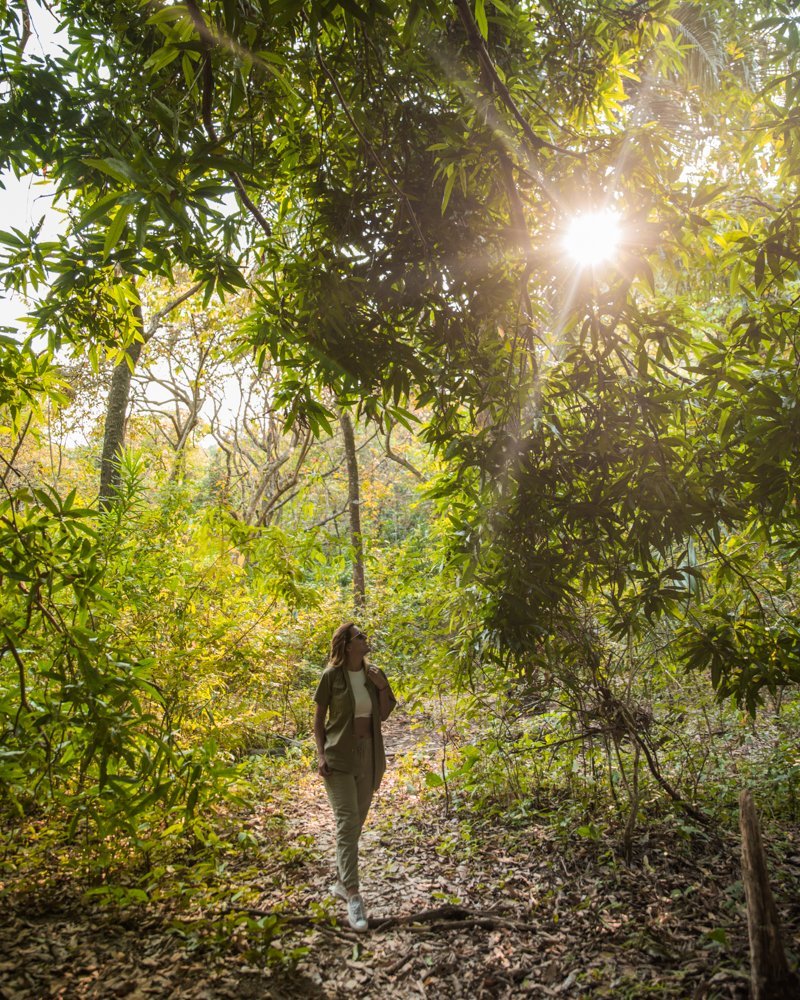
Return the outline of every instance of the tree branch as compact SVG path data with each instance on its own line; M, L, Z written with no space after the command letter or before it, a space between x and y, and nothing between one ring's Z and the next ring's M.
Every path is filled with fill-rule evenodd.
M578 158L582 158L581 154L553 144L537 136L517 106L507 87L499 77L476 23L467 0L453 0L466 32L469 43L479 62L488 89L495 92L520 126L526 138L535 150L547 149Z
M386 456L412 473L418 480L422 481L424 477L412 464L401 456L392 451L391 446L391 427L387 431L385 441L385 450Z
M6 633L6 643L2 650L0 650L0 659L6 650L11 652L13 658L17 664L18 670L20 694L20 701L16 715L14 720L13 729L16 730L21 712L23 708L28 712L30 711L27 699L26 690L26 681L24 664L16 647L10 637Z
M144 333L144 341L148 342L155 333L162 320L171 312L185 301L190 298L200 290L206 284L202 281L198 281L154 314L149 323L147 329Z
M202 69L203 92L202 97L202 115L205 129L209 139L215 146L220 144L213 122L212 112L214 80L211 59L211 51L218 43L218 38L209 28L195 0L186 0L187 10L198 33L203 48ZM244 184L237 172L228 169L227 173L234 185L242 202L266 235L272 236L272 228L261 212L248 195Z

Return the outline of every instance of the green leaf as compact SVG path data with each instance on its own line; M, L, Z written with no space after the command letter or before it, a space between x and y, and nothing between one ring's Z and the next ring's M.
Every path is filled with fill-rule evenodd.
M100 158L86 158L81 161L86 165L97 169L119 181L130 181L137 184L143 183L145 179L142 175L135 170L132 165L125 161L116 157Z
M444 215L452 193L456 178L456 173L451 164L448 168L447 180L445 186L441 207L441 214Z
M107 230L103 250L103 256L107 257L119 241L125 228L128 217L133 209L134 205L120 205L110 225Z
M475 20L479 30L484 39L488 41L488 23L485 10L485 0L475 0Z
M156 72L163 69L182 54L182 49L172 44L167 44L156 51L144 64L144 68L152 70Z

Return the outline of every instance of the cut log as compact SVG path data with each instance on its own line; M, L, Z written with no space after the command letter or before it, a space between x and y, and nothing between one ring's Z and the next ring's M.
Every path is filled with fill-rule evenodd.
M740 826L742 842L742 873L746 899L751 962L751 986L753 1000L795 1000L800 994L800 982L790 971L781 940L780 923L768 879L766 859L752 793L745 788L740 795Z

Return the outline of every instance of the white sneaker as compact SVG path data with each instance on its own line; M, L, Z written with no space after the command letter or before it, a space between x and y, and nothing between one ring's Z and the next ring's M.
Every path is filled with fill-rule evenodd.
M330 894L339 898L346 902L348 899L347 891L341 881L337 879L330 887Z
M348 921L353 930L357 932L362 933L368 930L368 923L364 907L363 901L360 895L356 895L348 899Z

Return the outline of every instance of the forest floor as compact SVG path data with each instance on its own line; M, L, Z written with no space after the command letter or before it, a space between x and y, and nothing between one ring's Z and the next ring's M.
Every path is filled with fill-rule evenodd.
M0 999L11 1000L72 997L191 1000L345 998L411 998L616 997L745 998L748 994L747 938L737 844L732 835L711 835L664 824L637 837L632 865L623 863L610 836L561 831L551 816L515 807L489 815L450 809L441 789L425 790L424 772L437 769L441 750L398 711L385 727L389 769L362 838L362 889L373 927L361 936L348 928L344 905L331 897L333 823L320 779L305 766L291 770L292 795L264 793L252 810L236 818L251 845L239 852L229 851L182 893L152 893L149 903L114 905L84 895L78 878L51 875L37 888L28 876L22 889L7 884L0 919ZM784 830L780 845L771 845L770 860L788 950L800 954L800 841L796 830ZM259 911L289 915L278 932ZM177 866L176 881L192 868ZM396 921L417 914L416 923Z

